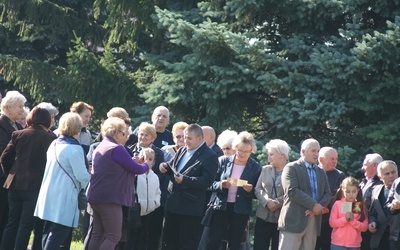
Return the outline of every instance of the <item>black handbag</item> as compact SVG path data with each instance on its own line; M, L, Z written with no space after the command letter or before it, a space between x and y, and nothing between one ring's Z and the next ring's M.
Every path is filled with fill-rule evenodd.
M137 198L137 194L135 194L135 203L133 207L129 207L128 214L127 223L128 221L128 227L133 229L140 228L142 225L141 220L141 216L140 214L141 210L141 206Z
M78 209L81 210L86 210L87 208L87 197L85 191L85 189L81 189L78 193L77 199L78 201ZM58 159L56 152L56 142L54 145L55 157L57 162L60 167L72 181L76 189L78 190L78 188L75 182L68 172L64 169Z

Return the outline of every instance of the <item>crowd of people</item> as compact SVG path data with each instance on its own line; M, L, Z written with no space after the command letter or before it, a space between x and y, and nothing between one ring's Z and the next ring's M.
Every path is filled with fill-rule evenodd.
M73 103L69 112L61 115L56 130L54 126L58 110L50 103L41 103L31 109L25 107L26 98L17 91L8 91L1 101L0 132L0 181L3 186L0 190L0 250L27 249L32 231L34 235L31 250L70 249L73 230L82 218L85 250L197 250L250 250L249 222L255 211L254 250L325 249L400 249L400 180L396 163L385 159L376 153L366 155L362 167L366 177L361 182L337 169L338 153L334 148L327 146L321 148L317 140L309 138L301 142L300 159L289 162L290 145L281 139L273 139L265 144L269 165L262 166L251 156L257 149L254 135L246 131L238 132L227 129L217 136L214 128L178 121L172 127L172 133L167 128L170 121L169 109L161 105L152 112L151 123L143 122L132 131L130 116L122 107L112 107L101 125L99 136L93 140L87 127L95 108L82 101ZM253 207L253 200L259 201L257 207ZM87 197L87 205L81 196Z

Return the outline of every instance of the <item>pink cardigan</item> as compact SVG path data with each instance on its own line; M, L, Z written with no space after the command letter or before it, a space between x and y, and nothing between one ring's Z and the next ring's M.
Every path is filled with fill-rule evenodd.
M329 223L333 230L331 236L331 244L351 248L360 248L362 239L361 236L361 232L365 232L368 228L368 216L366 207L364 205L364 211L365 217L364 221L360 222L359 220L360 216L359 214L354 214L354 220L350 222L347 221L345 217L345 213L341 213L341 206L345 199L343 199L336 201L333 206L330 216Z

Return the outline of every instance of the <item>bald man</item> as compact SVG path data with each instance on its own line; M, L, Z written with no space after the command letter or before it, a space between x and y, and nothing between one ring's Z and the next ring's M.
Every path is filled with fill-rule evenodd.
M219 157L223 155L223 152L219 146L215 143L216 135L215 131L212 127L208 126L204 126L200 127L202 128L204 136L204 140L209 148L213 150L217 155Z

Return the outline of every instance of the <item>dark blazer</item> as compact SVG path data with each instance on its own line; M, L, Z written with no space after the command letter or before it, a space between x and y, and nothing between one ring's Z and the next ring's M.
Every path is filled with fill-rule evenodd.
M365 206L366 204L367 209L370 209L371 203L372 189L373 191L374 186L381 184L384 184L376 174L373 178L371 183L368 183L366 178L365 180L365 178L361 181L359 186L363 193L363 199Z
M312 194L310 182L305 162L301 157L299 160L287 164L282 173L282 184L284 191L284 202L278 222L278 229L296 233L303 232L308 223L309 217L305 215L306 210L312 210L314 205L318 203L325 207L327 207L331 199L331 194L328 180L325 171L318 167L315 168L317 180L318 194L317 201L312 198ZM319 236L321 223L321 215L315 216L318 227L317 232Z
M7 116L3 115L1 115L0 118L0 155L4 150L11 139L12 132L16 131L15 130L13 126L11 125L11 121ZM4 178L1 181L1 183L3 183L5 179L5 173L0 168L0 178ZM19 129L23 129L21 125L18 123L16 123L17 128Z
M214 144L211 149L216 153L218 157L225 155L223 153L223 152L220 147L216 144Z
M215 153L204 143L197 150L183 168L180 172L183 176L183 180L181 184L176 183L171 168L176 169L182 157L187 151L187 147L181 147L176 154L168 163L169 167L166 174L171 176L168 188L170 193L166 202L166 211L176 214L195 216L202 216L204 211L205 195L207 188L211 186L215 178L218 167L218 159Z
M389 223L390 225L390 231L389 240L395 241L399 241L400 239L400 210L396 210L392 208L391 204L393 200L394 198L395 200L395 192L400 195L400 178L399 176L393 183L386 202L385 207L390 214L391 215Z
M6 148L3 152L0 160L4 168L5 173L8 174L15 163L16 170L11 171L16 175L11 185L10 189L33 191L39 191L45 170L46 160L46 154L49 146L56 137L54 133L48 131L39 126L31 126L23 130L19 130L12 133L12 137Z
M369 213L369 223L376 222L377 226L377 231L372 234L370 242L370 248L379 248L379 244L387 226L389 225L389 220L386 208L384 208L385 202L384 193L384 184L375 185L372 192L371 201L371 205Z
M261 167L258 162L257 162L251 158L249 158L243 171L241 175L240 179L249 181L247 182L253 185L252 191L248 193L242 187L238 187L236 197L234 209L236 213L251 215L253 211L252 206L252 199L256 198L254 192L257 182L261 172ZM234 155L228 157L224 156L219 158L219 166L216 178L211 188L213 192L210 200L215 208L221 210L226 210L227 205L228 191L229 189L222 188L221 180L227 180L231 176L234 164Z

